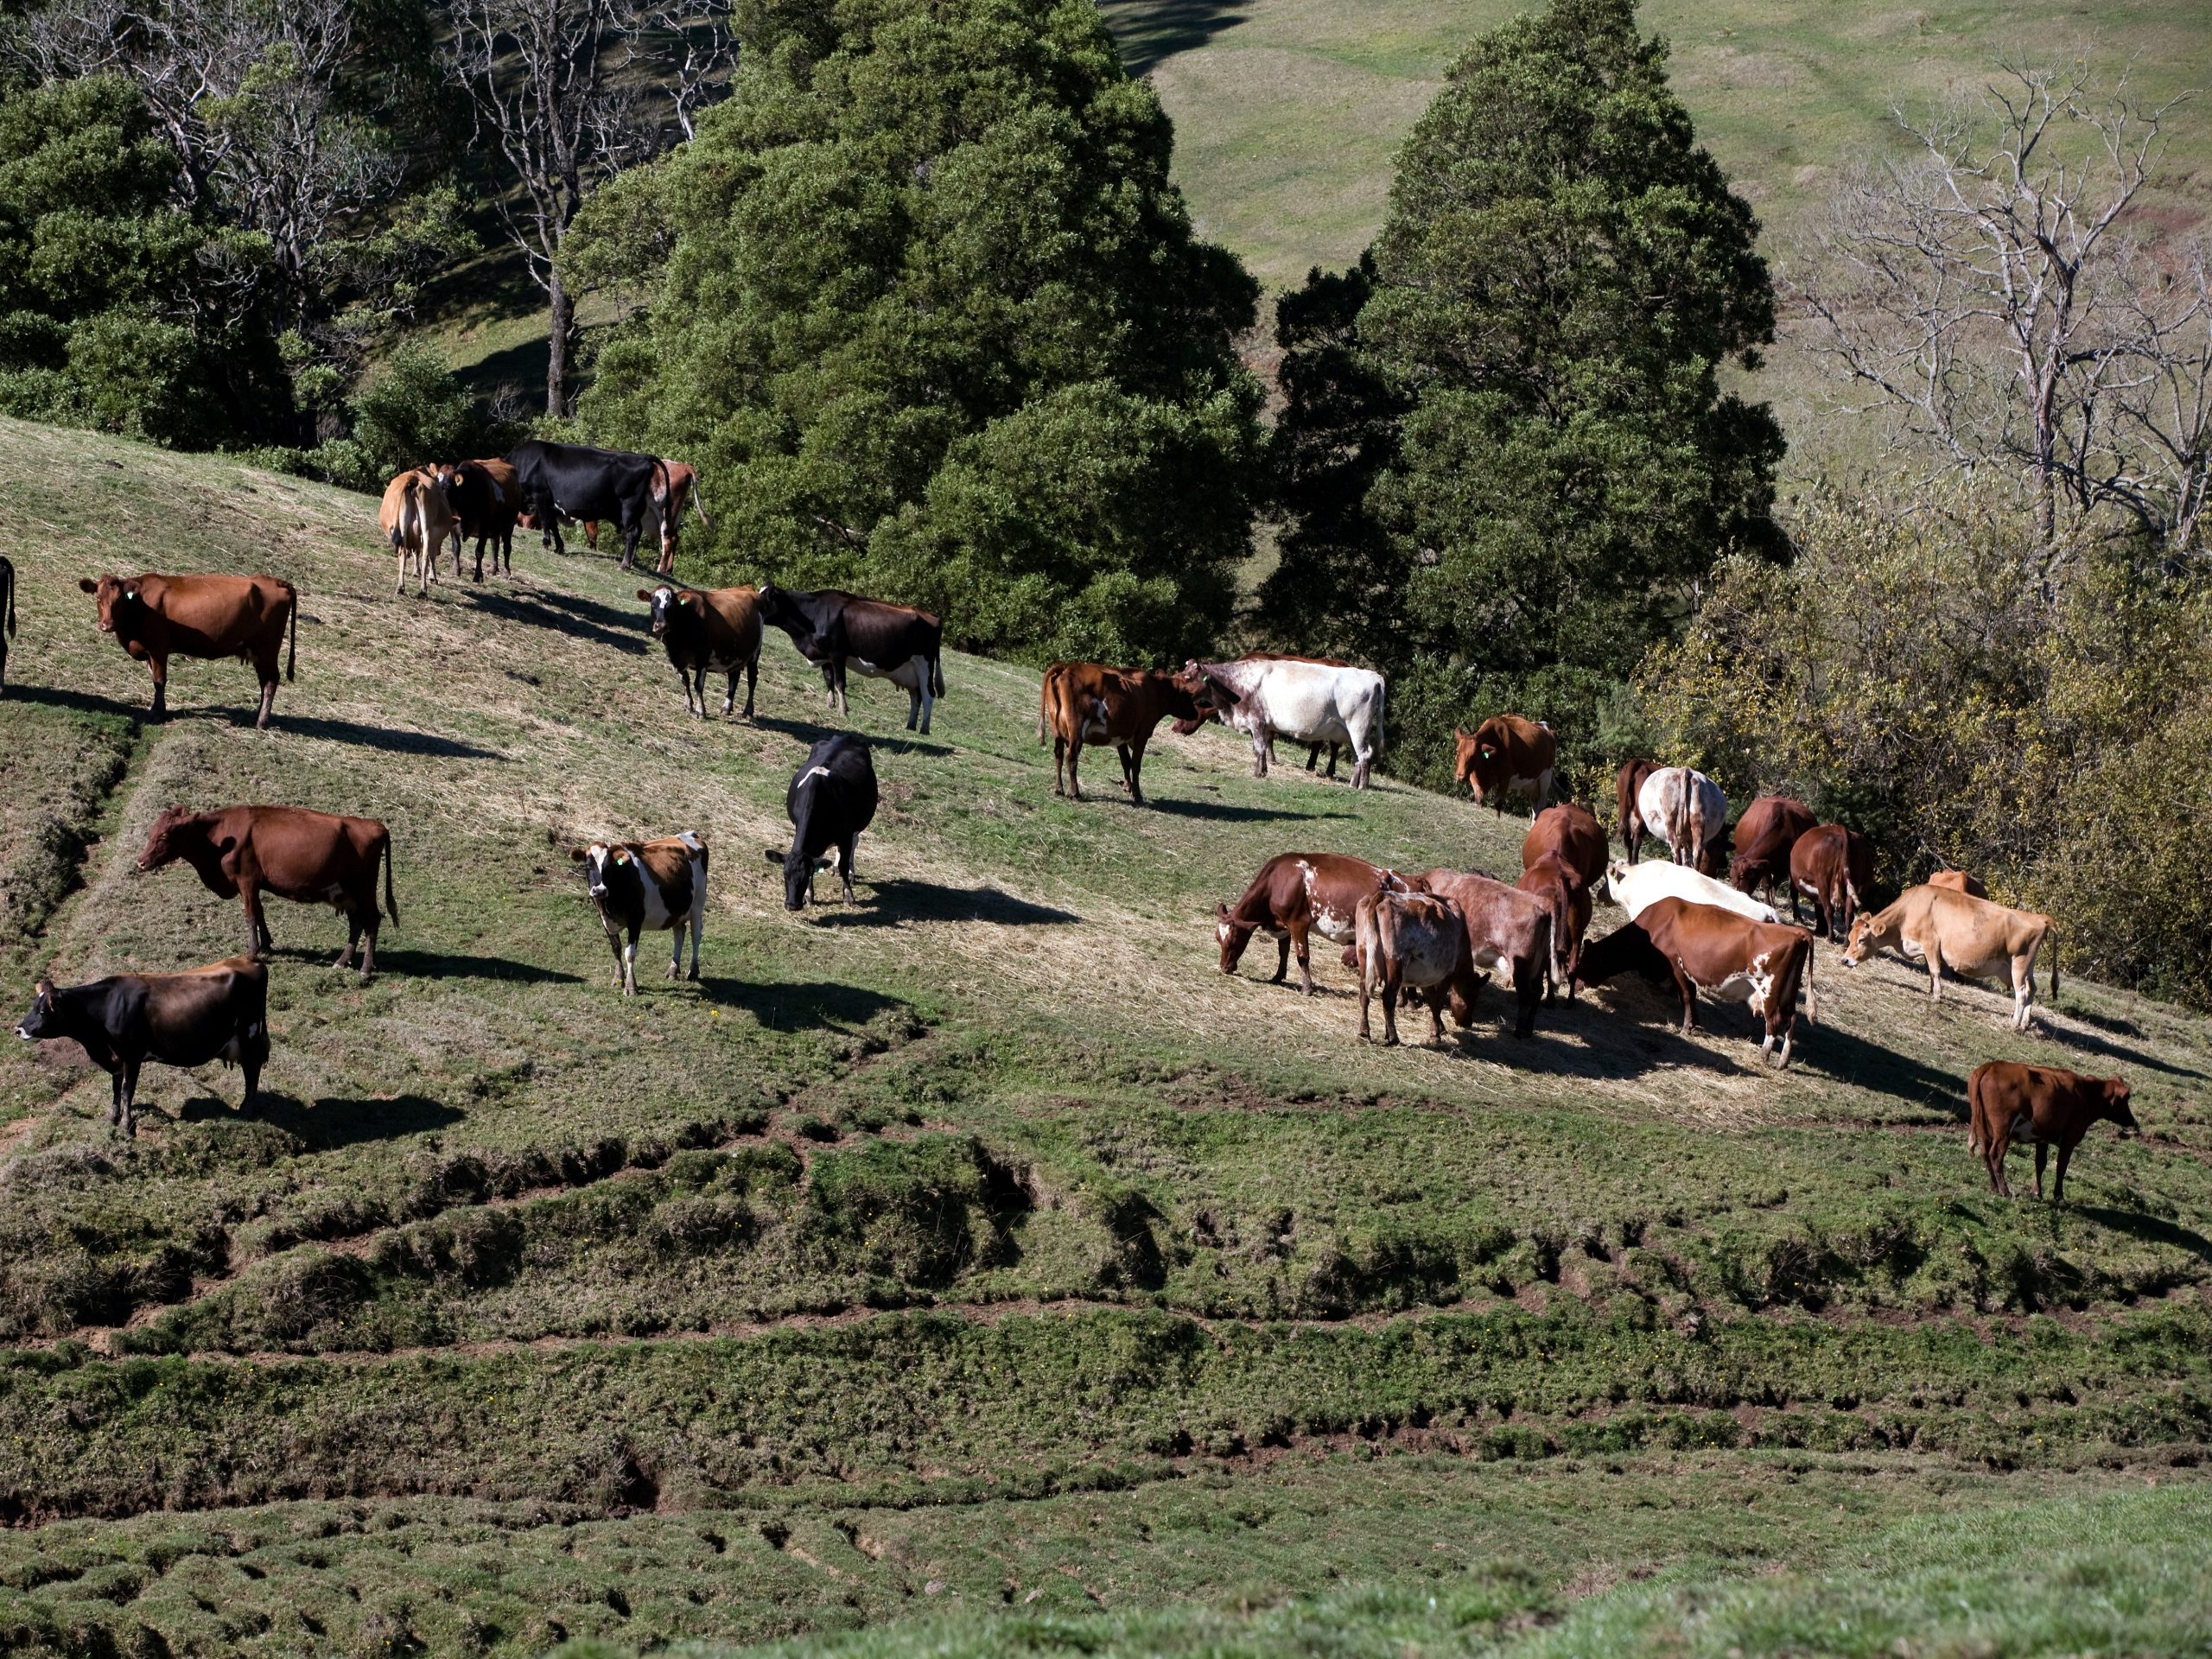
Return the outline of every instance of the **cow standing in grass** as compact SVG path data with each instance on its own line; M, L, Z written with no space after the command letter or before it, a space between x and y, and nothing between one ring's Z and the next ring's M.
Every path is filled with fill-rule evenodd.
M1432 1014L1432 1042L1443 1040L1442 1011L1448 1003L1458 1024L1465 1027L1478 987L1465 919L1452 901L1431 893L1388 892L1363 896L1356 910L1354 955L1360 977L1360 1039L1370 1041L1370 999L1379 993L1383 1008L1386 1046L1400 1045L1395 1014L1402 994L1411 993L1414 1001L1426 1001Z
M807 592L763 583L758 592L763 622L785 631L802 656L820 669L830 702L842 718L848 715L846 689L849 667L868 677L888 679L908 691L911 702L906 729L929 734L934 701L945 694L941 663L943 628L939 618L930 613L832 589Z
M1745 808L1731 834L1734 854L1728 868L1727 881L1747 893L1764 892L1768 902L1772 903L1776 882L1789 883L1792 852L1801 837L1816 829L1816 819L1810 809L1793 798L1776 794L1755 798Z
M1647 777L1638 791L1637 808L1645 829L1669 846L1673 863L1688 866L1708 876L1718 874L1719 855L1727 842L1726 800L1717 785L1705 774L1683 766L1659 767Z
M1556 984L1565 983L1572 1001L1574 969L1592 913L1593 891L1605 874L1606 836L1601 824L1586 808L1567 802L1541 811L1525 836L1522 849L1523 874L1516 887L1541 898L1552 915L1551 951L1545 988L1546 1001L1551 1000Z
M566 552L560 529L562 520L614 522L623 538L620 569L633 568L639 537L648 520L665 505L668 492L667 467L656 457L532 438L517 446L505 459L516 473L521 510L528 514L547 551ZM664 511L662 534L664 554L672 549Z
M828 862L825 853L836 849L844 902L855 903L854 879L857 838L872 821L880 798L868 745L849 734L837 734L815 743L787 791L787 814L793 826L793 842L787 853L768 852L769 861L779 863L785 871L786 910L799 911L812 897L813 875Z
M403 594L410 563L418 577L418 596L427 596L428 583L437 579L437 558L449 539L452 543L455 582L461 577L461 530L449 495L454 471L443 467L410 469L394 477L386 486L380 506L379 524L388 545L397 554L398 575L395 594Z
M2033 1141L2037 1198L2041 1200L2047 1150L2054 1143L2058 1149L2052 1203L2061 1205L2070 1157L2091 1125L2101 1120L2117 1124L2122 1135L2142 1134L2131 1109L2131 1088L2121 1077L2092 1078L2066 1069L2006 1062L1988 1062L1978 1067L1969 1077L1970 1149L1982 1157L1994 1192L2004 1198L2012 1195L2003 1166L2013 1138Z
M1434 868L1414 880L1416 887L1448 900L1463 920L1472 968L1482 972L1503 968L1511 984L1516 1002L1516 1036L1525 1038L1532 1033L1537 1007L1545 992L1548 969L1554 959L1550 906L1539 896L1481 874ZM1478 976L1466 992L1466 1011L1454 1002L1454 1015L1464 1027L1470 1016L1475 989L1483 981Z
M512 545L519 511L519 481L514 467L503 459L480 459L463 461L450 468L448 496L456 521L454 539L457 580L461 541L468 537L475 537L474 582L482 582L486 543L492 544L493 574L512 574Z
M1186 662L1177 682L1224 723L1246 734L1252 744L1255 778L1268 775L1275 737L1349 747L1355 759L1351 782L1355 790L1370 787L1372 766L1382 746L1385 694L1384 677L1373 671L1313 659L1257 654L1223 663ZM1179 721L1175 729L1186 734L1202 722Z
M1817 931L1824 937L1848 936L1858 909L1872 886L1873 855L1870 842L1840 823L1818 825L1796 840L1789 856L1794 918L1798 918L1800 895L1813 899Z
M1500 815L1507 795L1518 792L1530 797L1532 820L1550 800L1556 764L1556 740L1548 725L1516 714L1490 716L1471 734L1454 727L1456 753L1454 782L1465 781L1478 806L1488 804Z
M745 673L748 692L743 716L753 719L763 629L755 591L751 586L700 591L663 585L654 589L637 589L637 597L650 606L649 632L661 641L684 688L687 712L707 717L706 679L709 671L725 673L728 682L723 715L732 714L738 674Z
M273 708L280 652L284 657L283 678L293 679L296 656L297 593L290 582L266 575L171 575L147 573L130 579L109 575L80 579L80 589L96 599L99 631L114 635L130 657L149 664L155 684L150 718L164 718L168 664L173 654L207 659L236 657L252 660L261 684L257 727L266 728Z
M1700 989L1722 1001L1744 1001L1764 1024L1760 1055L1767 1059L1777 1038L1781 1040L1780 1065L1786 1069L1791 1056L1799 990L1804 990L1808 1022L1817 1015L1812 983L1813 938L1808 930L1787 925L1758 923L1730 911L1669 897L1644 910L1635 923L1669 967L1682 1001L1682 1034L1688 1035L1696 1027L1696 994Z
M588 887L617 963L617 982L626 995L636 995L635 953L641 931L668 930L673 934L668 978L680 974L686 928L691 934L690 980L698 979L709 861L708 847L698 833L688 831L642 842L596 842L571 850L572 860L585 864Z
M1054 793L1082 799L1077 770L1084 745L1113 745L1122 765L1123 786L1135 804L1143 805L1141 776L1146 749L1160 722L1166 718L1185 722L1203 720L1204 713L1193 696L1176 677L1159 671L1109 667L1097 663L1061 663L1049 666L1040 685L1039 741L1052 738L1055 763Z
M2018 911L1960 892L1924 885L1907 890L1897 901L1876 915L1860 915L1851 930L1841 963L1848 969L1883 949L1895 949L1909 960L1924 963L1929 971L1930 1001L1941 1001L1942 969L1948 968L1963 977L1994 976L2009 971L2014 998L2012 1029L2026 1032L2035 996L2034 964L2052 930L2051 918L2040 913ZM2056 944L2053 940L2050 995L2055 1001L2059 989Z

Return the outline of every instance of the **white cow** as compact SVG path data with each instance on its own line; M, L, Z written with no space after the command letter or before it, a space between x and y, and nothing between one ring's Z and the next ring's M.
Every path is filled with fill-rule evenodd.
M1655 771L1644 781L1637 798L1638 811L1649 832L1669 846L1673 863L1712 871L1726 828L1726 800L1717 785L1704 774L1687 767L1669 766Z
M1608 885L1612 897L1636 919L1649 906L1669 897L1725 908L1761 923L1774 924L1779 919L1773 907L1733 887L1684 866L1655 861L1634 864L1617 859L1608 866Z
M1369 787L1371 764L1382 747L1385 691L1384 677L1370 670L1293 658L1251 656L1223 664L1187 663L1179 679L1194 693L1207 686L1223 721L1246 734L1253 745L1255 777L1266 777L1273 741L1279 735L1309 743L1345 743L1356 760L1351 782L1355 788Z

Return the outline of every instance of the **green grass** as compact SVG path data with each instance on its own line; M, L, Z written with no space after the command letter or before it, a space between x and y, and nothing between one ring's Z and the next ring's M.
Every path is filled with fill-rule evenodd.
M536 1650L569 1637L746 1641L872 1626L949 1606L1099 1618L1107 1645L1507 1643L1592 1615L1663 1621L1737 1605L1734 1573L1847 1562L1878 1517L2079 1500L2185 1473L2212 1440L2212 1155L2204 1021L2075 981L2034 1037L2011 1034L1995 993L1966 987L1931 1010L1916 970L1817 965L1821 1010L1787 1074L1759 1068L1749 1017L1722 1007L1689 1039L1640 987L1548 1008L1523 1043L1494 999L1441 1047L1363 1048L1343 969L1317 951L1319 997L1217 971L1211 914L1273 852L1343 849L1399 866L1516 869L1522 823L1389 783L1360 796L1293 770L1258 781L1226 733L1155 745L1146 809L1050 796L1027 671L955 656L934 734L903 734L903 699L861 684L851 723L875 741L885 805L861 848L861 902L787 915L763 849L784 844L783 790L823 715L817 677L772 639L754 723L690 721L612 561L524 552L514 582L395 600L368 500L227 463L0 421L0 545L21 571L23 630L0 712L0 988L18 1013L33 977L191 965L237 950L242 919L181 869L134 871L146 826L171 801L286 800L377 815L394 827L401 916L369 988L331 969L344 930L330 912L275 904L271 1064L250 1118L232 1072L149 1071L137 1141L109 1135L105 1079L61 1046L0 1052L0 1416L1 1629L29 1650L223 1652ZM178 665L167 725L143 724L147 675L94 630L79 575L144 568L270 569L301 583L300 675L260 733L239 664ZM2084 1147L2066 1211L1991 1198L1961 1125L1966 1071L2006 1056L2127 1075L2147 1137ZM690 828L715 849L703 976L624 999L566 850L587 836Z

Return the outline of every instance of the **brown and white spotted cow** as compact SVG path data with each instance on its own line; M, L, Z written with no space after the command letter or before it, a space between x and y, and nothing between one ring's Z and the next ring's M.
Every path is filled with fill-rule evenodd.
M1462 918L1467 934L1471 965L1479 971L1503 969L1511 982L1517 1006L1515 1035L1523 1038L1529 1036L1554 959L1552 906L1541 897L1478 874L1433 868L1417 879L1419 887L1451 901ZM1454 1014L1463 1026L1467 1022L1455 1002Z
M709 855L704 838L694 831L641 842L597 842L572 849L571 859L585 864L588 887L617 962L617 981L626 995L636 995L635 962L640 931L671 930L673 937L668 978L679 976L686 927L691 933L690 980L698 979L700 940L702 935Z
M1696 1028L1695 996L1700 988L1722 1001L1745 1001L1765 1025L1759 1053L1766 1059L1777 1038L1781 1039L1780 1065L1786 1067L1791 1056L1798 991L1805 990L1807 1020L1815 1020L1817 1013L1812 982L1813 938L1808 930L1787 925L1759 923L1727 910L1669 897L1645 909L1635 920L1671 970L1683 1002L1683 1035Z
M1356 911L1354 950L1360 976L1360 1039L1372 1040L1369 1001L1379 991L1383 1010L1386 1046L1400 1045L1395 1014L1402 994L1427 1002L1432 1015L1432 1042L1443 1040L1442 1011L1448 1001L1457 1023L1466 1026L1478 985L1465 918L1451 901L1430 893L1384 892L1363 895Z
M1294 950L1299 964L1304 994L1313 995L1308 937L1315 931L1332 943L1350 946L1356 938L1357 906L1362 899L1378 893L1411 891L1411 884L1396 874L1356 858L1326 854L1287 853L1270 859L1261 869L1236 906L1217 905L1217 930L1222 973L1233 975L1255 932L1266 932L1277 942L1280 959L1269 983L1283 983Z

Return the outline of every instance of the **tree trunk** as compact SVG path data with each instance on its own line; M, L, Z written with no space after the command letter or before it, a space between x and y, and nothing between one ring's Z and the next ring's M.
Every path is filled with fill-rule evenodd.
M556 266L551 271L548 287L549 306L549 360L547 374L547 414L556 418L567 414L568 350L572 324L572 303Z

